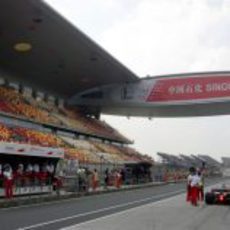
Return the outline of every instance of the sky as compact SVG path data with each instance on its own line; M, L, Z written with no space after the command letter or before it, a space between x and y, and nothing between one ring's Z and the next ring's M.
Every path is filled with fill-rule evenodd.
M77 27L132 71L140 77L168 74L209 71L230 71L230 0L224 0L109 0L46 0L50 5ZM207 154L219 160L223 156L230 156L230 116L201 117L191 118L154 118L150 121L146 118L131 118L112 116L102 116L102 118L136 143L132 146L142 153L151 155L157 160L157 152L164 152L172 154Z

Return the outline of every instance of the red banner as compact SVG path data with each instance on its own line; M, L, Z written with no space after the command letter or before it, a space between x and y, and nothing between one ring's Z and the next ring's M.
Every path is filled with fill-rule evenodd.
M151 92L147 98L147 102L157 102L178 101L187 100L208 99L226 97L230 97L230 76L216 76L214 77L208 76L204 77L197 77L181 78L161 79L156 81Z

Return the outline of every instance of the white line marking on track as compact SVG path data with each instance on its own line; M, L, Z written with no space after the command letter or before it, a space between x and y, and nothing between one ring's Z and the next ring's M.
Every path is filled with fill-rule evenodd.
M173 199L178 196L180 196L183 194L177 194L177 195L163 199L164 200L155 201L154 203L154 201L150 203L141 205L137 207L130 208L125 210L110 214L100 217L98 217L94 219L82 222L75 225L70 226L59 229L62 230L73 230L77 227L79 227L87 223L91 223L98 220L102 220L113 216L119 215L123 213L127 213L128 210L128 212L130 211L140 209L144 207L148 207L156 204L163 203L167 202Z
M79 227L85 224L92 223L95 221L100 220L101 220L114 216L119 215L123 213L126 213L133 210L140 209L144 207L148 207L156 204L163 203L167 202L173 199L178 196L180 196L183 194L177 194L177 195L167 198L157 201L146 204L141 205L137 207L130 208L125 210L110 214L100 217L95 218L91 220L84 221L80 223L70 226L59 229L62 230L75 230L75 228ZM223 183L216 183L218 184L211 185L207 187L206 187L205 191L209 190L211 187L215 186L219 186Z
M157 195L153 196L138 200L137 201L129 202L121 204L108 207L92 211L70 216L52 220L50 221L40 223L32 225L19 228L17 229L20 230L27 230L34 229L52 224L69 220L73 219L90 215L102 212L104 211L113 210L113 209L125 207L129 205L136 204L143 202L148 201L154 198L163 198L168 196L168 195L172 196L179 195L177 194L186 191L183 189L172 192L166 193L167 194ZM154 203L158 201L154 201L150 203ZM144 205L146 205L145 203Z

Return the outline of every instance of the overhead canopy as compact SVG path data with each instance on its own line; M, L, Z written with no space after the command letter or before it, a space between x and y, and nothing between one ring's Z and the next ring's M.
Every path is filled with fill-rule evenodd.
M11 76L15 76L17 80L30 85L56 94L63 97L69 97L84 90L102 85L115 83L130 82L138 79L136 75L130 71L106 52L47 5L42 0L0 0L0 69L7 73Z

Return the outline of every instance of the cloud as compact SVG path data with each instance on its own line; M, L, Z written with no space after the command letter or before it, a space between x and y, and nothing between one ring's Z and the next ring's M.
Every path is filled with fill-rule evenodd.
M230 24L230 5L228 1L214 1L180 1L172 0L158 1L144 0L139 3L129 14L125 21L121 22L119 21L103 33L100 43L126 65L140 76L162 74L180 72L229 69L230 59L226 59L226 55L229 56L229 46L230 30L228 29Z
M85 1L77 0L68 0L64 1L56 0L47 0L51 5L78 27L97 42L128 67L140 76L185 72L229 69L229 50L230 30L228 29L230 25L230 1L221 0L166 0L162 1L158 0L144 0L140 1L136 0L89 0Z
M118 1L110 0L89 0L85 1L79 0L64 0L66 1L58 0L47 0L46 2L81 30L89 36L93 38L93 40L100 41L101 35L102 33L111 27L115 24L119 24L119 21L125 20L127 13L127 9L131 10L139 0L127 0L123 1L119 0Z

